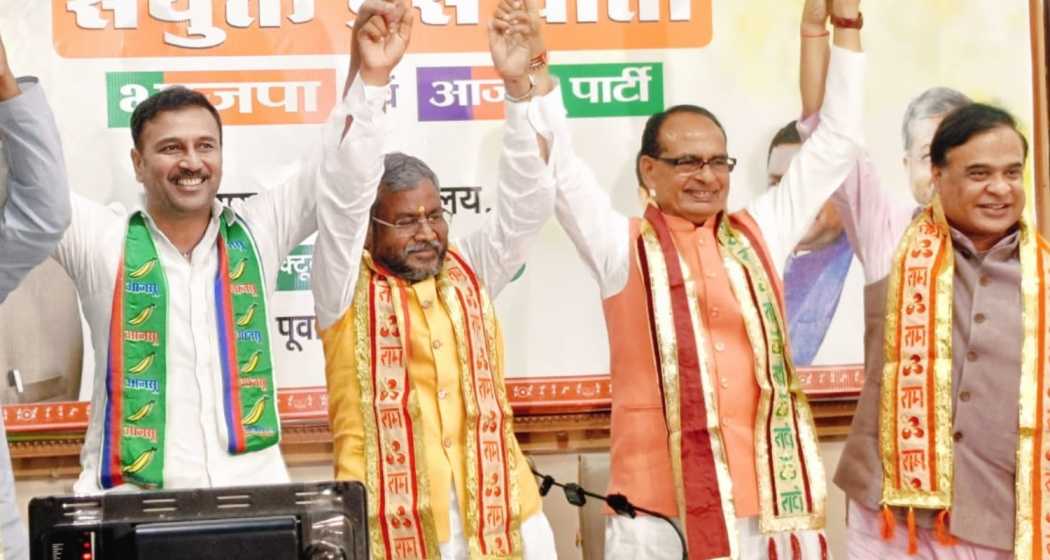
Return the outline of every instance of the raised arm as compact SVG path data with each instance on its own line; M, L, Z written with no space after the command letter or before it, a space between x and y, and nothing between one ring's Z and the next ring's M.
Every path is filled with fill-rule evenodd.
M339 141L347 132L347 118L350 113L351 96L349 90L359 71L360 61L352 56L343 96L322 128L319 146L304 152L302 162L291 175L278 186L269 189L243 202L234 203L234 207L256 227L255 237L273 241L278 258L283 260L291 250L317 230L319 186L325 182L327 174L331 172L331 162L350 162L350 143ZM363 4L358 10L359 20L373 16L390 17L396 9L394 4L377 0L372 0ZM354 37L359 36L358 30L363 24L355 26ZM358 54L358 48L351 47L351 53ZM377 90L373 95L378 96L381 92Z
M786 258L804 234L826 200L843 182L854 168L863 151L863 83L865 60L861 50L859 29L838 27L834 31L834 47L831 52L825 89L826 93L820 111L821 124L794 158L777 188L770 189L751 204L748 209L761 227L777 267L782 269ZM859 0L834 0L833 9L836 17L853 20L860 18ZM805 7L811 9L815 0L810 0Z
M495 208L481 227L459 241L458 245L495 298L525 262L529 245L553 213L554 195L553 179L546 158L547 142L529 120L536 111L532 104L555 94L544 56L537 58L531 56L533 42L540 53L544 53L539 32L539 15L535 4L526 6L517 0L500 4L489 26L490 50L495 68L503 80L506 93L506 116L497 181L497 199Z
M6 176L8 198L4 206L0 226L0 303L14 289L26 274L50 254L69 225L71 210L66 171L59 135L51 112L41 87L34 78L16 79L7 62L4 46L0 39L0 135L3 147L3 161L9 165Z
M830 55L829 38L830 34L827 29L828 10L831 6L831 0L806 0L800 30L801 51L800 56L800 90L802 102L802 116L806 118L817 113L822 105L825 92L825 83Z
M914 205L903 203L882 187L874 164L867 154L863 154L839 189L834 192L831 199L836 206L853 249L864 268L867 283L878 281L887 273L898 238L910 221ZM823 102L830 50L826 22L827 17L825 0L807 0L801 28L801 73L800 86L804 116L799 122L799 131L804 140L811 136L820 123L818 112Z
M555 213L560 224L574 243L578 252L598 282L603 297L611 296L623 289L628 279L629 245L629 220L613 208L609 195L599 184L592 171L575 153L559 86L555 85L549 94L533 98L526 111L530 125L544 140L545 156L555 184ZM530 53L534 61L547 58L535 0L529 0L526 7L530 23L529 34ZM520 3L503 0L497 10L497 17L509 18ZM510 111L508 111L508 126L511 126ZM541 71L546 72L546 64Z
M373 13L363 25L355 28L354 40L360 53L360 79L353 79L344 103L349 117L336 120L340 128L346 127L345 136L335 135L339 150L325 152L335 155L324 161L317 207L318 234L315 246L312 281L319 328L324 329L334 324L352 304L361 258L369 223L370 212L383 172L384 139L389 135L390 123L386 105L386 98L390 74L407 49L413 21L413 14L399 3L390 15L380 6L367 6L379 0L368 0L360 13L370 9Z

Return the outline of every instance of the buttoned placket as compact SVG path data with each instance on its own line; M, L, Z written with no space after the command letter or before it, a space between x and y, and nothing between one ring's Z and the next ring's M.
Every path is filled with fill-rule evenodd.
M213 470L217 467L208 449L224 447L217 441L219 424L216 417L215 385L222 382L215 368L218 350L215 329L213 283L218 264L214 246L218 231L218 217L213 217L200 241L191 251L189 261L155 225L147 215L158 251L162 256L167 284L169 313L168 336L169 360L178 360L177 350L189 346L192 350L192 369L198 397L198 427L202 438L203 471L210 487L220 475ZM185 304L189 321L189 329L171 321L174 308ZM182 427L168 423L168 437L179 437L173 431ZM167 383L169 396L173 384L181 380L168 378ZM169 371L177 372L183 369L169 365Z

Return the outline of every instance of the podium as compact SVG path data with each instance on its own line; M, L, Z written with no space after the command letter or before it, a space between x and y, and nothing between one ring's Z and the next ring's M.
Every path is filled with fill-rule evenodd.
M361 482L340 481L263 486L144 492L36 498L29 503L31 560L246 560L250 559L285 560L368 560L368 542L366 492Z

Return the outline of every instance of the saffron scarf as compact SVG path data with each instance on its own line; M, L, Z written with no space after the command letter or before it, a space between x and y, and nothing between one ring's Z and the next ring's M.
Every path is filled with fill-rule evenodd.
M917 552L914 508L939 510L934 527L935 538L946 545L954 542L947 528L953 493L952 386L952 337L954 256L949 227L939 199L917 214L898 247L889 281L884 334L884 362L880 417L880 444L883 468L884 537L891 538L894 522L889 506L906 508L909 531L909 554ZM1016 482L1015 557L1020 560L1035 559L1050 560L1050 441L1050 340L1047 332L1050 320L1050 245L1021 219L1019 253L1022 274L1021 289L1023 335Z
M409 375L410 331L408 284L371 260L366 252L354 298L355 359L364 427L371 552L374 559L408 560L440 557L431 505L419 406ZM495 313L472 268L453 250L449 250L443 268L436 279L439 298L453 325L466 415L467 501L461 505L466 513L464 530L472 559L510 559L522 557L521 514L516 480L510 474L515 471L514 437L511 411L498 365Z
M167 318L168 286L151 233L140 211L130 217L120 266L117 271L112 307L106 382L106 400L99 484L108 489L128 482L147 488L163 488L165 429L168 323ZM280 432L275 397L262 269L249 230L237 219L229 220L223 215L217 240L219 263L214 285L217 331L222 378L224 434L229 453L239 454L261 450L278 443Z
M720 428L710 359L704 351L708 333L701 319L696 298L690 295L683 270L687 269L673 243L671 232L656 206L647 207L638 242L638 253L646 286L654 342L668 428L680 519L685 529L690 559L739 558L730 475ZM739 216L719 216L717 239L732 288L739 303L754 354L756 380L760 391L755 437L760 506L760 529L765 533L823 529L826 491L823 467L818 452L815 425L791 362L782 310L782 290L761 242ZM793 558L801 558L801 541L792 533ZM828 549L822 533L819 540L825 557ZM770 538L770 549L775 552L775 543Z

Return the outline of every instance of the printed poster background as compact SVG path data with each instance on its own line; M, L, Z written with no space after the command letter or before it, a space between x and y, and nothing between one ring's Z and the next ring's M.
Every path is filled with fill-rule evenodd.
M142 94L159 83L223 84L292 82L315 84L300 90L297 108L304 109L309 92L315 93L316 110L285 112L278 94L242 114L226 110L223 195L237 195L271 188L316 144L319 126L345 78L352 4L338 0L62 0L42 1L0 0L0 28L15 74L40 76L61 129L72 189L102 202L133 203L141 192L129 164L130 134L120 120ZM596 108L584 99L569 100L575 146L624 213L638 214L633 165L644 120L644 114L679 103L702 104L719 116L728 131L729 151L741 161L732 178L731 208L739 208L766 188L766 150L775 130L798 115L798 26L802 1L714 0L584 0L548 5L554 18L567 22L548 26L551 61L562 80L574 76L618 77L626 68L648 76L648 98L643 101L637 88L620 93L634 100ZM866 22L862 40L868 54L865 117L868 147L885 187L903 198L909 196L902 162L901 118L908 100L927 88L941 84L1008 108L1030 131L1032 96L1027 3L1016 0L929 0L922 2L868 2L862 4ZM426 21L418 23L410 52L396 71L393 86L397 132L388 147L420 156L434 168L445 187L473 187L445 193L458 204L452 232L462 234L478 226L495 200L494 186L501 131L501 109L489 79L494 78L483 30L493 2L414 0ZM504 290L497 301L507 344L507 375L512 377L605 374L608 370L606 339L597 288L553 218L532 248L525 275ZM305 318L313 315L307 272L311 247L301 246L278 287L271 332L281 387L315 386L324 384L321 346ZM861 276L856 275L839 305L851 307L854 326L831 331L839 363L861 362ZM479 103L440 108L428 103L435 96L434 73L443 80L477 80L477 86L443 87L449 99L481 98ZM164 45L166 31L174 42L192 42L188 30L209 41L227 35L213 47ZM214 25L187 30L186 13L199 23L211 12ZM76 29L74 9L83 13L82 25L104 26L102 30ZM177 21L163 27L152 12ZM42 341L39 352L63 351ZM299 333L293 345L282 331ZM577 16L603 23L576 23Z

